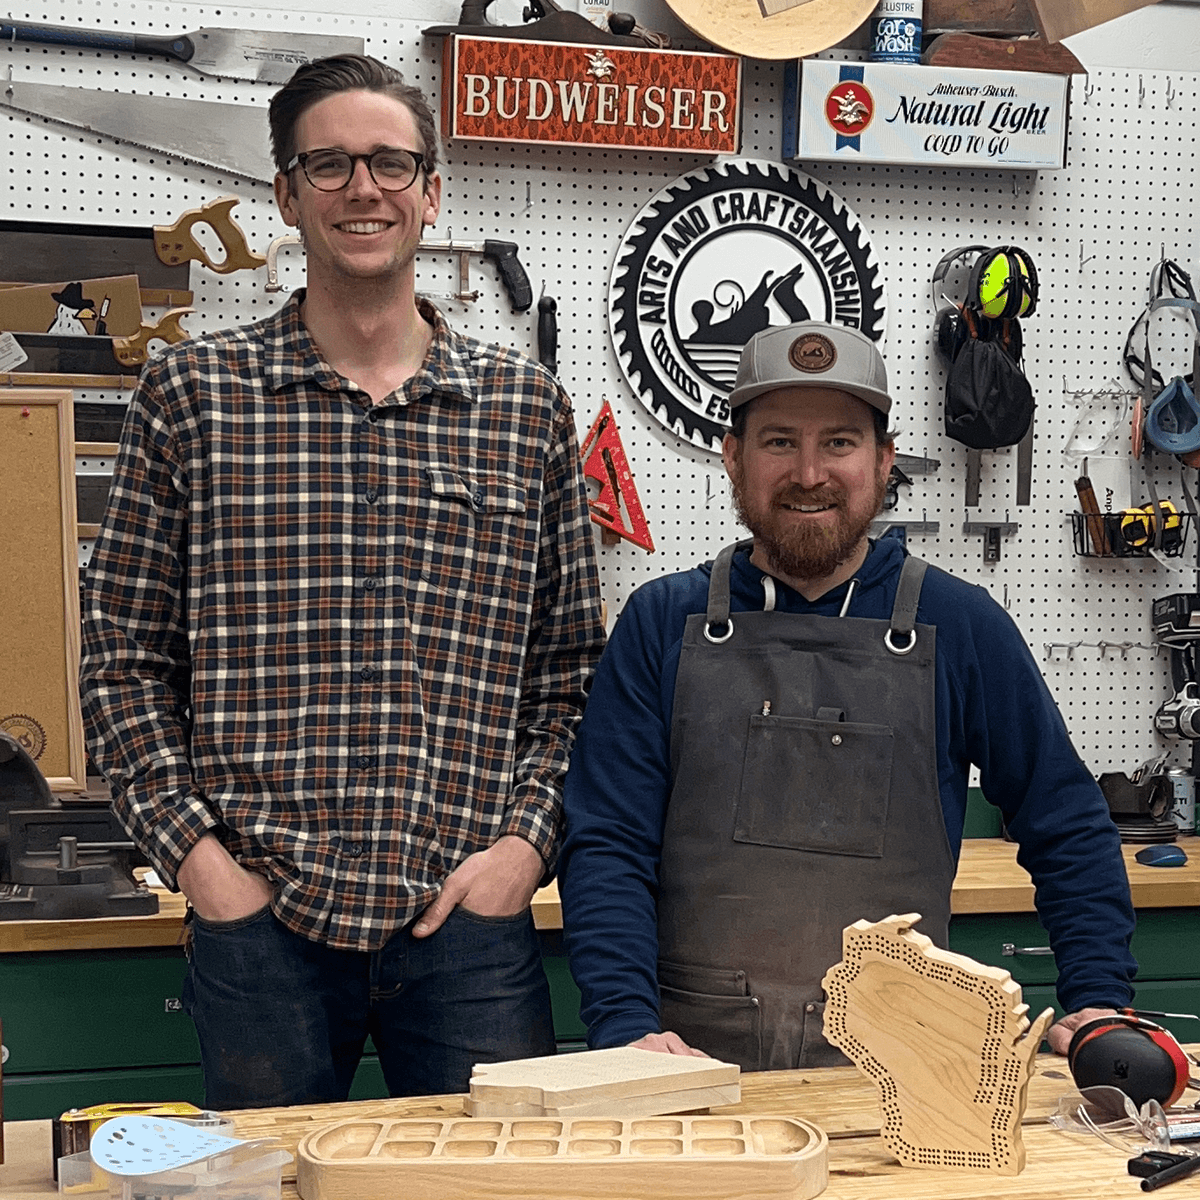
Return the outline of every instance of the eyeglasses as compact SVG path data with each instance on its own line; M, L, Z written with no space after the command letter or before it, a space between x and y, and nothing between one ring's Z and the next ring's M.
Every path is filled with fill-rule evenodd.
M1126 1094L1111 1086L1097 1084L1061 1098L1055 1112L1047 1118L1051 1125L1065 1132L1096 1135L1110 1145L1133 1154L1145 1149L1165 1150L1170 1147L1171 1138L1165 1113L1158 1101L1151 1098L1139 1109Z
M365 162L372 179L382 191L401 192L411 187L423 165L426 157L421 153L399 148L382 148L366 155L353 155L340 150L323 148L296 154L285 168L285 174L300 166L309 182L315 189L333 193L348 186L359 161Z

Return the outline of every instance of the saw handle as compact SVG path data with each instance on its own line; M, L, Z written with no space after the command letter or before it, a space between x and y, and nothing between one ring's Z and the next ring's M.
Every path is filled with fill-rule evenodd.
M482 254L484 258L494 262L500 274L502 282L515 312L526 312L532 305L532 288L525 270L518 257L518 246L514 243L492 239L484 240Z
M266 257L250 249L244 233L231 216L231 210L239 201L237 197L225 196L209 202L202 207L184 212L172 226L154 226L155 250L160 260L171 267L195 260L219 274L229 274L241 269L254 270L266 264ZM225 260L215 264L191 232L198 223L208 223L217 234L226 253Z
M140 367L148 361L148 343L156 337L172 345L188 339L191 335L181 328L180 319L195 310L191 308L177 308L166 312L153 327L143 323L138 333L127 337L113 338L113 355L123 366Z
M486 11L493 0L464 0L458 22L459 26L483 26L487 24L486 17Z
M195 45L188 36L165 37L100 30L82 29L9 20L2 20L0 24L0 40L32 42L101 50L111 50L167 57L185 63L189 62L195 54Z

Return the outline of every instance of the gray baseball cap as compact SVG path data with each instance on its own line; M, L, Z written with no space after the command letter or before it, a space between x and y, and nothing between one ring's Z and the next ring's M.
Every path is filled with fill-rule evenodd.
M886 415L890 410L892 401L887 389L886 368L876 343L859 330L815 320L768 328L757 333L746 343L741 356L734 389L727 400L732 410L767 392L786 387L817 387L840 390L855 396Z

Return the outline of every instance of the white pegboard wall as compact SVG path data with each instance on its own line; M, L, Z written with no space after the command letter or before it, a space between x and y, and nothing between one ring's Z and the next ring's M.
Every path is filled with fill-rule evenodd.
M1034 173L814 163L807 170L843 197L868 229L884 271L889 307L885 347L903 452L938 458L942 468L904 491L894 519L938 521L938 536L909 539L914 552L966 579L983 584L1008 609L1033 649L1084 759L1093 770L1128 769L1167 746L1151 732L1150 717L1169 689L1166 656L1148 650L1150 598L1194 586L1194 576L1172 574L1151 560L1100 561L1076 557L1065 515L1076 507L1073 479L1079 468L1061 453L1086 393L1115 379L1129 388L1119 360L1126 332L1143 305L1149 268L1163 253L1195 271L1195 117L1200 100L1197 76L1108 69L1074 80L1066 170ZM627 543L599 549L605 596L614 615L635 586L665 572L690 567L738 536L719 459L666 432L629 392L608 333L608 287L615 247L640 208L678 175L710 161L692 156L566 147L496 146L458 142L444 146L444 211L432 237L515 240L536 295L543 289L558 300L560 376L575 402L581 436L606 398L610 399L658 551L653 557ZM1015 450L985 454L981 506L969 511L962 504L966 449L944 437L940 415L944 368L934 352L929 274L943 252L973 242L1022 245L1034 256L1043 285L1039 312L1025 322L1026 366L1038 399L1032 506L1015 505ZM0 115L11 181L0 208L4 216L80 223L159 224L222 194L241 196L233 215L259 251L284 230L268 188L34 120ZM179 32L207 25L355 34L434 98L441 95L441 45L420 30L457 17L457 0L423 0L421 17L358 0L355 13L321 11L328 0L240 8L152 3L73 3L61 0L11 12L16 19L158 33ZM271 89L204 78L158 60L22 44L0 47L0 77L264 107ZM196 266L191 272L197 312L184 323L193 333L254 319L282 302L263 290L263 272L218 276ZM535 313L513 314L492 266L472 260L472 285L483 293L477 303L440 302L456 328L535 352ZM781 65L746 61L743 155L779 158ZM981 540L960 532L966 519L1019 522L996 567L983 564ZM449 254L418 259L419 287L444 294L456 288L457 264ZM1187 331L1165 319L1155 329L1156 362L1181 364ZM290 288L303 281L303 257L295 251L280 256L281 281ZM1175 474L1159 466L1159 494L1183 501ZM82 398L120 401L120 391L89 391Z

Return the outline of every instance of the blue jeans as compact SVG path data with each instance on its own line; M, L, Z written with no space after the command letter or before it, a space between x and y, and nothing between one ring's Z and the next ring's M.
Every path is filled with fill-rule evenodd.
M434 935L417 940L406 926L376 952L334 949L295 935L266 909L232 922L208 922L192 913L192 942L182 1000L199 1033L207 1106L218 1110L346 1100L368 1033L373 1039L391 1096L466 1092L473 1064L552 1054L555 1048L548 987L530 911L511 917L483 917L458 907Z

